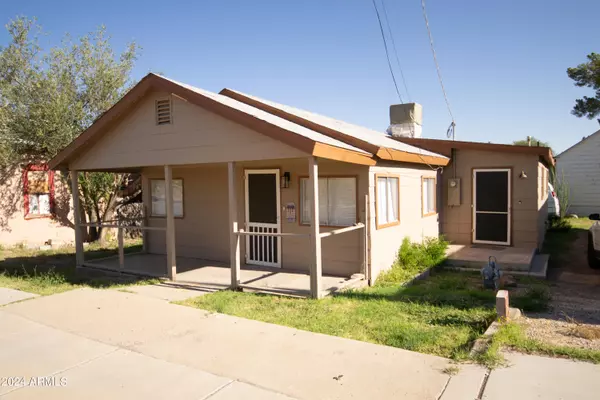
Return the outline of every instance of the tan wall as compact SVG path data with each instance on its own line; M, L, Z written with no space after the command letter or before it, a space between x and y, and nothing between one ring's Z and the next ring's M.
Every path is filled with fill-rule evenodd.
M155 125L155 100L167 98L167 93L152 93L140 101L139 105L102 138L98 143L71 164L70 168L79 170L153 166L166 164L177 165L231 161L302 157L307 155L296 149L221 117L195 105L189 103L175 96L171 96L172 102L172 125Z
M71 206L71 197L67 187L63 183L59 174L55 173L55 208L56 218L43 218L25 219L22 174L21 168L10 168L0 173L0 243L6 245L25 244L35 246L42 245L49 240L58 243L69 243L74 242L74 230L70 227L72 223Z
M375 281L380 272L389 269L395 260L403 238L408 237L414 242L420 242L425 238L439 236L438 214L422 217L422 177L436 177L436 172L425 165L421 167L409 164L402 166L381 164L369 168L369 194L370 204L369 221L371 236L370 260L371 264L371 282ZM400 224L384 228L376 229L375 178L376 174L400 175Z
M184 182L184 218L176 219L176 247L177 255L227 262L229 258L227 164L212 164L202 166L174 168L172 178L182 178ZM280 173L291 172L291 183L289 188L281 190L281 208L292 201L296 206L297 214L297 222L287 222L285 215L281 210L282 232L293 233L309 233L311 227L298 224L300 216L299 197L299 176L308 176L308 159L294 159L245 162L237 163L238 210L240 222L245 222L244 169L263 169L280 168ZM348 276L361 270L361 250L362 230L322 239L323 274L338 274ZM319 175L353 176L357 177L358 192L358 221L364 221L364 195L368 189L368 167L325 160L319 160ZM308 271L309 237L284 237L282 243L282 268ZM148 178L163 178L163 169L149 168L143 171L145 209L150 210L149 185ZM149 252L165 253L165 237L163 232L150 232L148 236ZM149 226L165 226L165 218L148 218ZM244 239L242 240L242 257L245 253ZM323 227L322 232L336 229Z
M472 169L477 168L511 168L512 194L511 242L514 247L537 247L539 239L538 228L539 221L538 184L538 155L512 154L504 152L492 152L472 150L456 150L455 159L445 168L442 177L442 202L443 206L441 230L449 241L459 244L472 244ZM456 167L456 177L461 179L461 205L449 207L447 201L448 179L453 178L454 171ZM519 178L521 171L525 171L529 178L525 179Z

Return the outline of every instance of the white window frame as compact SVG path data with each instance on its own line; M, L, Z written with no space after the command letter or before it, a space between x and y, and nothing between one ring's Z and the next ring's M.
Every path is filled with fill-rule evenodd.
M322 180L326 180L326 187L329 188L329 180L344 179L352 180L355 192L355 196L353 196L354 204L354 219L351 223L345 224L334 224L329 221L320 221L319 225L325 227L346 227L355 225L357 222L357 212L358 206L357 201L358 185L358 180L356 176L333 176L321 175L317 178L319 179L319 190L322 190ZM310 177L300 177L299 186L299 197L300 201L299 212L299 221L300 225L309 225L310 221L303 220L304 214L304 205L306 201L305 196L308 196L308 192L303 191L303 182L308 183ZM322 207L322 201L327 201L327 208L329 211L329 195L325 198L319 195L319 207ZM320 218L324 217L323 213L319 213ZM329 191L327 191L328 195ZM327 216L329 216L328 212Z
M384 174L375 174L375 202L376 224L376 229L380 229L393 226L399 225L401 220L400 215L400 175ZM391 179L396 179L398 183L397 186L397 192L395 193L397 197L396 218L395 220L390 221L390 216L389 214L392 209L390 207L386 207L386 212L385 221L381 216L379 210L379 205L382 194L379 191L379 179L386 179L386 182ZM393 203L393 193L387 193L391 186L387 183L385 184L386 190L385 196L387 205L390 198Z
M149 183L150 193L150 217L154 217L161 218L166 217L166 196L164 200L165 202L165 213L156 213L154 209L153 192L153 182L163 182L165 185L165 179L161 178L151 178ZM175 209L176 203L175 198L173 201L174 214L173 214L175 218L183 218L185 213L184 208L185 208L184 199L184 182L182 178L176 178L172 179L173 187L175 187L174 183L177 181L181 181L181 212L179 212ZM175 196L174 192L173 194L174 198Z
M437 191L437 180L435 176L422 176L422 216L425 217L437 214L437 203L436 199ZM433 180L433 189L432 193L428 193L427 196L425 191L429 188L427 183L428 180ZM429 198L433 199L433 208L434 209L430 210L426 207L428 206L426 199L430 199Z

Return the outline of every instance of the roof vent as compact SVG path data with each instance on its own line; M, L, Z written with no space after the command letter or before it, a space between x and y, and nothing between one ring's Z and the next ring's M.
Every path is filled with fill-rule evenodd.
M171 103L170 99L162 99L156 101L156 121L157 125L171 124Z

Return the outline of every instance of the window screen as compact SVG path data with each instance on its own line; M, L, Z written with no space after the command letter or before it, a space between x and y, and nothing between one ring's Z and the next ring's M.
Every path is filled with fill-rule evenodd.
M399 202L399 177L377 177L377 225L380 226L397 222L399 222L398 206Z
M423 178L422 183L422 191L423 189L422 198L422 203L423 215L428 215L436 213L436 204L435 200L436 194L436 188L435 184L436 182L435 178Z
M319 217L321 225L338 226L350 226L356 224L356 178L352 177L321 177L319 180ZM308 188L309 178L301 178L301 222L309 225L311 217Z
M165 180L151 179L151 196L152 200L151 211L151 216L166 216L166 193ZM180 179L172 179L173 193L173 211L175 217L183 217L183 181Z

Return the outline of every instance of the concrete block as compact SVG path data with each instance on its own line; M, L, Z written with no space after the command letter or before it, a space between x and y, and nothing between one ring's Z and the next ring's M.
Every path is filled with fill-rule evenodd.
M496 297L496 308L497 314L499 318L503 318L507 320L510 318L509 311L509 292L506 290L498 290Z

